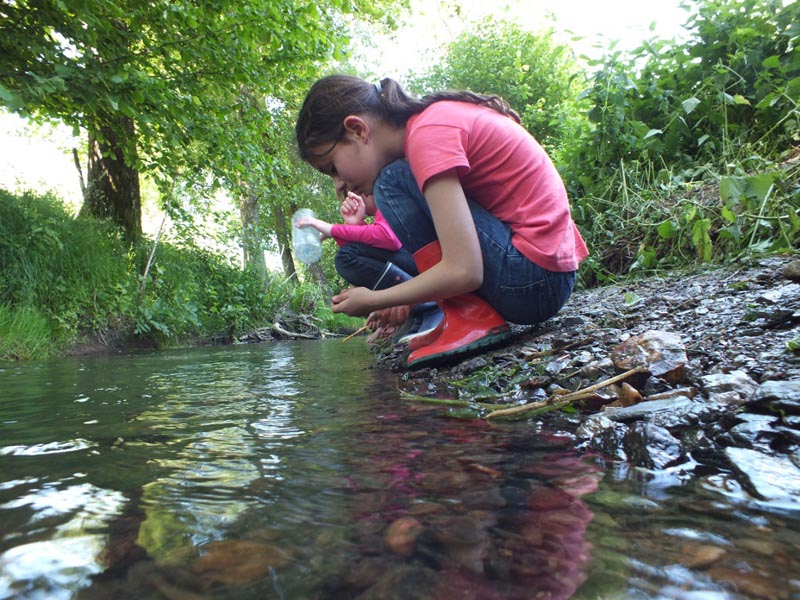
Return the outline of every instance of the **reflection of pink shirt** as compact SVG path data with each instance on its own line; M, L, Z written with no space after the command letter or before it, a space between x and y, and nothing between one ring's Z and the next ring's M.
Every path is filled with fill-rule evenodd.
M466 195L511 227L513 245L525 256L543 268L553 271L575 271L580 261L588 255L588 250L571 217L566 190L559 174L549 157L535 139L520 124L490 108L463 102L438 101L407 121L404 151L421 190L433 176L455 168Z
M331 229L331 237L341 246L349 243L360 242L378 248L395 252L401 248L402 244L393 232L379 211L376 211L372 224L356 225L334 224Z

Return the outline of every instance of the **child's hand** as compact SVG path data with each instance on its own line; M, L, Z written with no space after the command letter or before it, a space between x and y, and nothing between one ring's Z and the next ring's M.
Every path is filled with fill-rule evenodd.
M296 227L301 228L312 227L322 234L323 239L331 236L331 231L332 225L317 218L305 216L297 219L295 222Z
M370 303L370 297L373 292L367 288L363 287L356 287L343 290L332 298L332 311L335 313L342 312L351 316L365 316L370 313L373 309Z
M410 306L404 305L375 311L369 314L366 324L373 329L385 328L390 327L394 329L403 324L407 319L410 313Z
M397 330L407 319L410 313L410 305L387 308L373 312L368 315L366 325L374 331L369 337L367 341L369 344L379 338L391 338Z
M363 225L365 220L366 212L365 204L362 198L352 192L348 193L341 205L340 212L345 223L349 225Z

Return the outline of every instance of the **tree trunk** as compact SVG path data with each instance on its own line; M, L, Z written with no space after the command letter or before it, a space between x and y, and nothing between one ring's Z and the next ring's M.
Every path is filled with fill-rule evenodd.
M135 152L126 160L124 149L126 144L135 148L135 132L133 120L128 117L113 117L116 127L106 124L97 124L89 128L89 152L86 187L81 214L110 220L121 228L126 241L133 242L142 236L141 222L141 201L138 170L128 165L134 162ZM124 132L127 139L120 139L120 132Z
M273 209L274 224L274 228L285 276L290 281L296 282L296 268L293 258L291 248L291 237L290 228L287 224L287 218L281 206L277 202Z
M245 268L254 271L265 285L268 280L268 275L262 240L262 232L260 221L259 203L257 195L250 186L243 186L244 192L239 198L238 202L242 224L242 239Z

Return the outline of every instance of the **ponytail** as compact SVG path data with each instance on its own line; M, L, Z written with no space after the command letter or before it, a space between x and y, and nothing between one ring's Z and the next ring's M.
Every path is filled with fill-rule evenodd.
M395 127L404 127L408 119L436 102L446 100L464 102L486 106L520 123L519 115L498 95L482 95L467 91L449 91L430 94L419 99L410 95L392 78L384 78L374 85L359 78L345 75L332 75L316 81L310 89L301 108L295 128L296 138L301 158L306 161L326 155L345 136L344 119L349 115L372 115Z

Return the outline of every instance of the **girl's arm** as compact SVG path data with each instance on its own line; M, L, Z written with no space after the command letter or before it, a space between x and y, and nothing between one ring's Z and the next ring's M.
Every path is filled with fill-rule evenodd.
M383 290L373 291L361 288L346 290L333 298L335 312L345 312L352 315L364 315L376 310L388 307L441 299L473 291L479 287L483 280L483 258L473 218L455 169L432 178L426 185L424 193L429 205L442 251L442 261L435 266L406 282Z
M332 225L318 218L307 217L303 217L297 220L296 224L298 228L311 227L322 233L323 239L326 238L331 237L331 233Z

